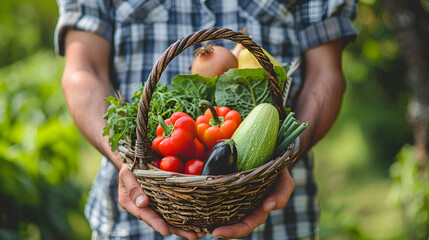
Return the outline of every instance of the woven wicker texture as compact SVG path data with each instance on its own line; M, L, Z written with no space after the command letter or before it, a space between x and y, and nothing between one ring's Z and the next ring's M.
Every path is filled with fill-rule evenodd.
M216 227L237 222L261 203L281 170L296 160L296 155L299 145L299 140L295 141L283 155L255 169L223 176L193 176L163 171L152 166L153 161L151 144L147 136L147 128L150 100L162 73L172 59L190 46L206 41L221 39L227 39L241 44L255 56L264 69L268 77L274 106L278 109L281 118L285 118L285 111L283 105L282 95L273 66L260 47L247 36L229 29L210 28L198 31L175 42L168 48L155 64L149 77L145 84L142 96L139 105L139 110L137 118L137 140L134 152L125 142L120 145L119 151L131 168L150 200L150 207L158 213L171 225L184 229L199 232L210 232Z

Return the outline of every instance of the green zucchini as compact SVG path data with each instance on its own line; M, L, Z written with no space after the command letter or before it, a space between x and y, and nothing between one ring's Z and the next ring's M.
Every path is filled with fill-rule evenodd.
M262 103L255 107L238 127L231 138L233 139L236 144L238 156L237 161L237 171L243 171L252 169L261 166L270 160L273 154L275 149L279 126L279 115L277 110L273 105L266 103Z

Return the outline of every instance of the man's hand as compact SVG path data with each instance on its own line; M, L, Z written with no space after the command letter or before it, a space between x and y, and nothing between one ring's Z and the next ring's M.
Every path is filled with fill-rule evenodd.
M129 171L127 165L123 164L120 170L119 175L119 184L118 188L119 202L120 206L147 224L162 235L167 236L171 233L175 234L179 236L184 237L188 239L195 239L198 237L202 237L206 234L202 233L197 233L180 229L167 224L157 213L148 207L149 201L148 197L144 193L134 174Z
M213 237L218 237L230 239L233 238L242 238L248 235L257 227L265 222L268 216L269 212L274 210L281 209L285 207L294 189L295 185L294 181L291 176L288 169L286 167L280 174L278 181L275 186L274 190L264 201L262 205L249 215L244 218L241 222L231 225L219 227L215 229L212 233Z

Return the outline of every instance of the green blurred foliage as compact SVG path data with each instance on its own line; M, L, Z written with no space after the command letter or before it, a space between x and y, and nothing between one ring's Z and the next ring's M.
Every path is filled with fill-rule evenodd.
M381 1L367 1L360 1L357 18L354 25L358 33L357 41L346 50L343 56L344 73L348 83L348 87L342 112L344 122L352 122L357 121L361 128L364 140L369 147L368 161L370 162L387 176L389 167L399 149L406 143L411 141L412 137L409 125L406 120L406 111L409 95L405 81L406 67L401 57L399 48L394 36L390 18Z
M54 0L3 0L0 10L0 47L3 51L0 60L0 157L0 239L88 239L90 235L89 227L83 215L83 206L98 164L99 157L77 131L67 111L60 85L63 60L53 54L53 34L59 11ZM406 116L409 93L404 79L406 71L400 50L393 34L391 20L381 1L373 0L360 0L357 18L354 23L358 34L357 40L346 49L343 55L344 74L348 85L340 115L333 128L314 150L316 157L316 178L319 183L321 212L320 223L320 239L407 239L408 220L403 215L402 208L386 200L387 196L397 196L396 200L422 192L423 185L410 194L403 190L416 186L416 181L398 189L398 185L406 174L414 174L401 153L392 168L394 190L390 191L392 181L389 176L389 169L402 146L411 141L412 135ZM420 0L428 7L429 0ZM408 212L415 213L416 207L412 207Z
M36 1L26 0L2 0L0 11L0 47L2 54L0 58L0 67L7 65L25 57L37 53L41 48L52 49L53 45L53 34L58 15L58 9L55 1L49 0L40 0Z
M429 175L429 169L427 164L425 169L420 169L416 158L416 154L413 147L409 145L405 145L397 155L397 161L391 166L390 171L394 181L391 189L389 193L389 200L393 203L402 207L404 216L405 224L407 225L408 235L415 239L427 239L429 232L429 182L427 178Z
M45 0L36 1L22 0L5 0L0 9L0 48L2 52L0 59L0 145L0 239L88 239L90 232L88 225L83 215L83 207L89 186L89 182L81 183L79 173L79 149L82 145L82 138L68 113L60 85L60 81L64 62L53 53L53 34L58 15L58 10L55 1Z
M38 236L34 239L73 239L73 232L67 217L74 212L81 212L83 204L83 188L77 179L78 165L78 157L81 138L67 110L60 84L63 63L50 51L41 51L36 54L1 69L0 74L0 125L0 178L0 239L20 239Z

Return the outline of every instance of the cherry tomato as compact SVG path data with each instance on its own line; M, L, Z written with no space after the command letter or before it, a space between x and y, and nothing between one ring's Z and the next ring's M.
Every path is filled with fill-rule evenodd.
M194 160L189 160L185 165L185 173L188 174L195 175L199 175L203 166L204 162L200 160L196 159L192 159Z
M184 167L182 162L178 157L174 156L167 156L163 158L162 157L160 164L160 169L167 171L174 172L183 173Z

